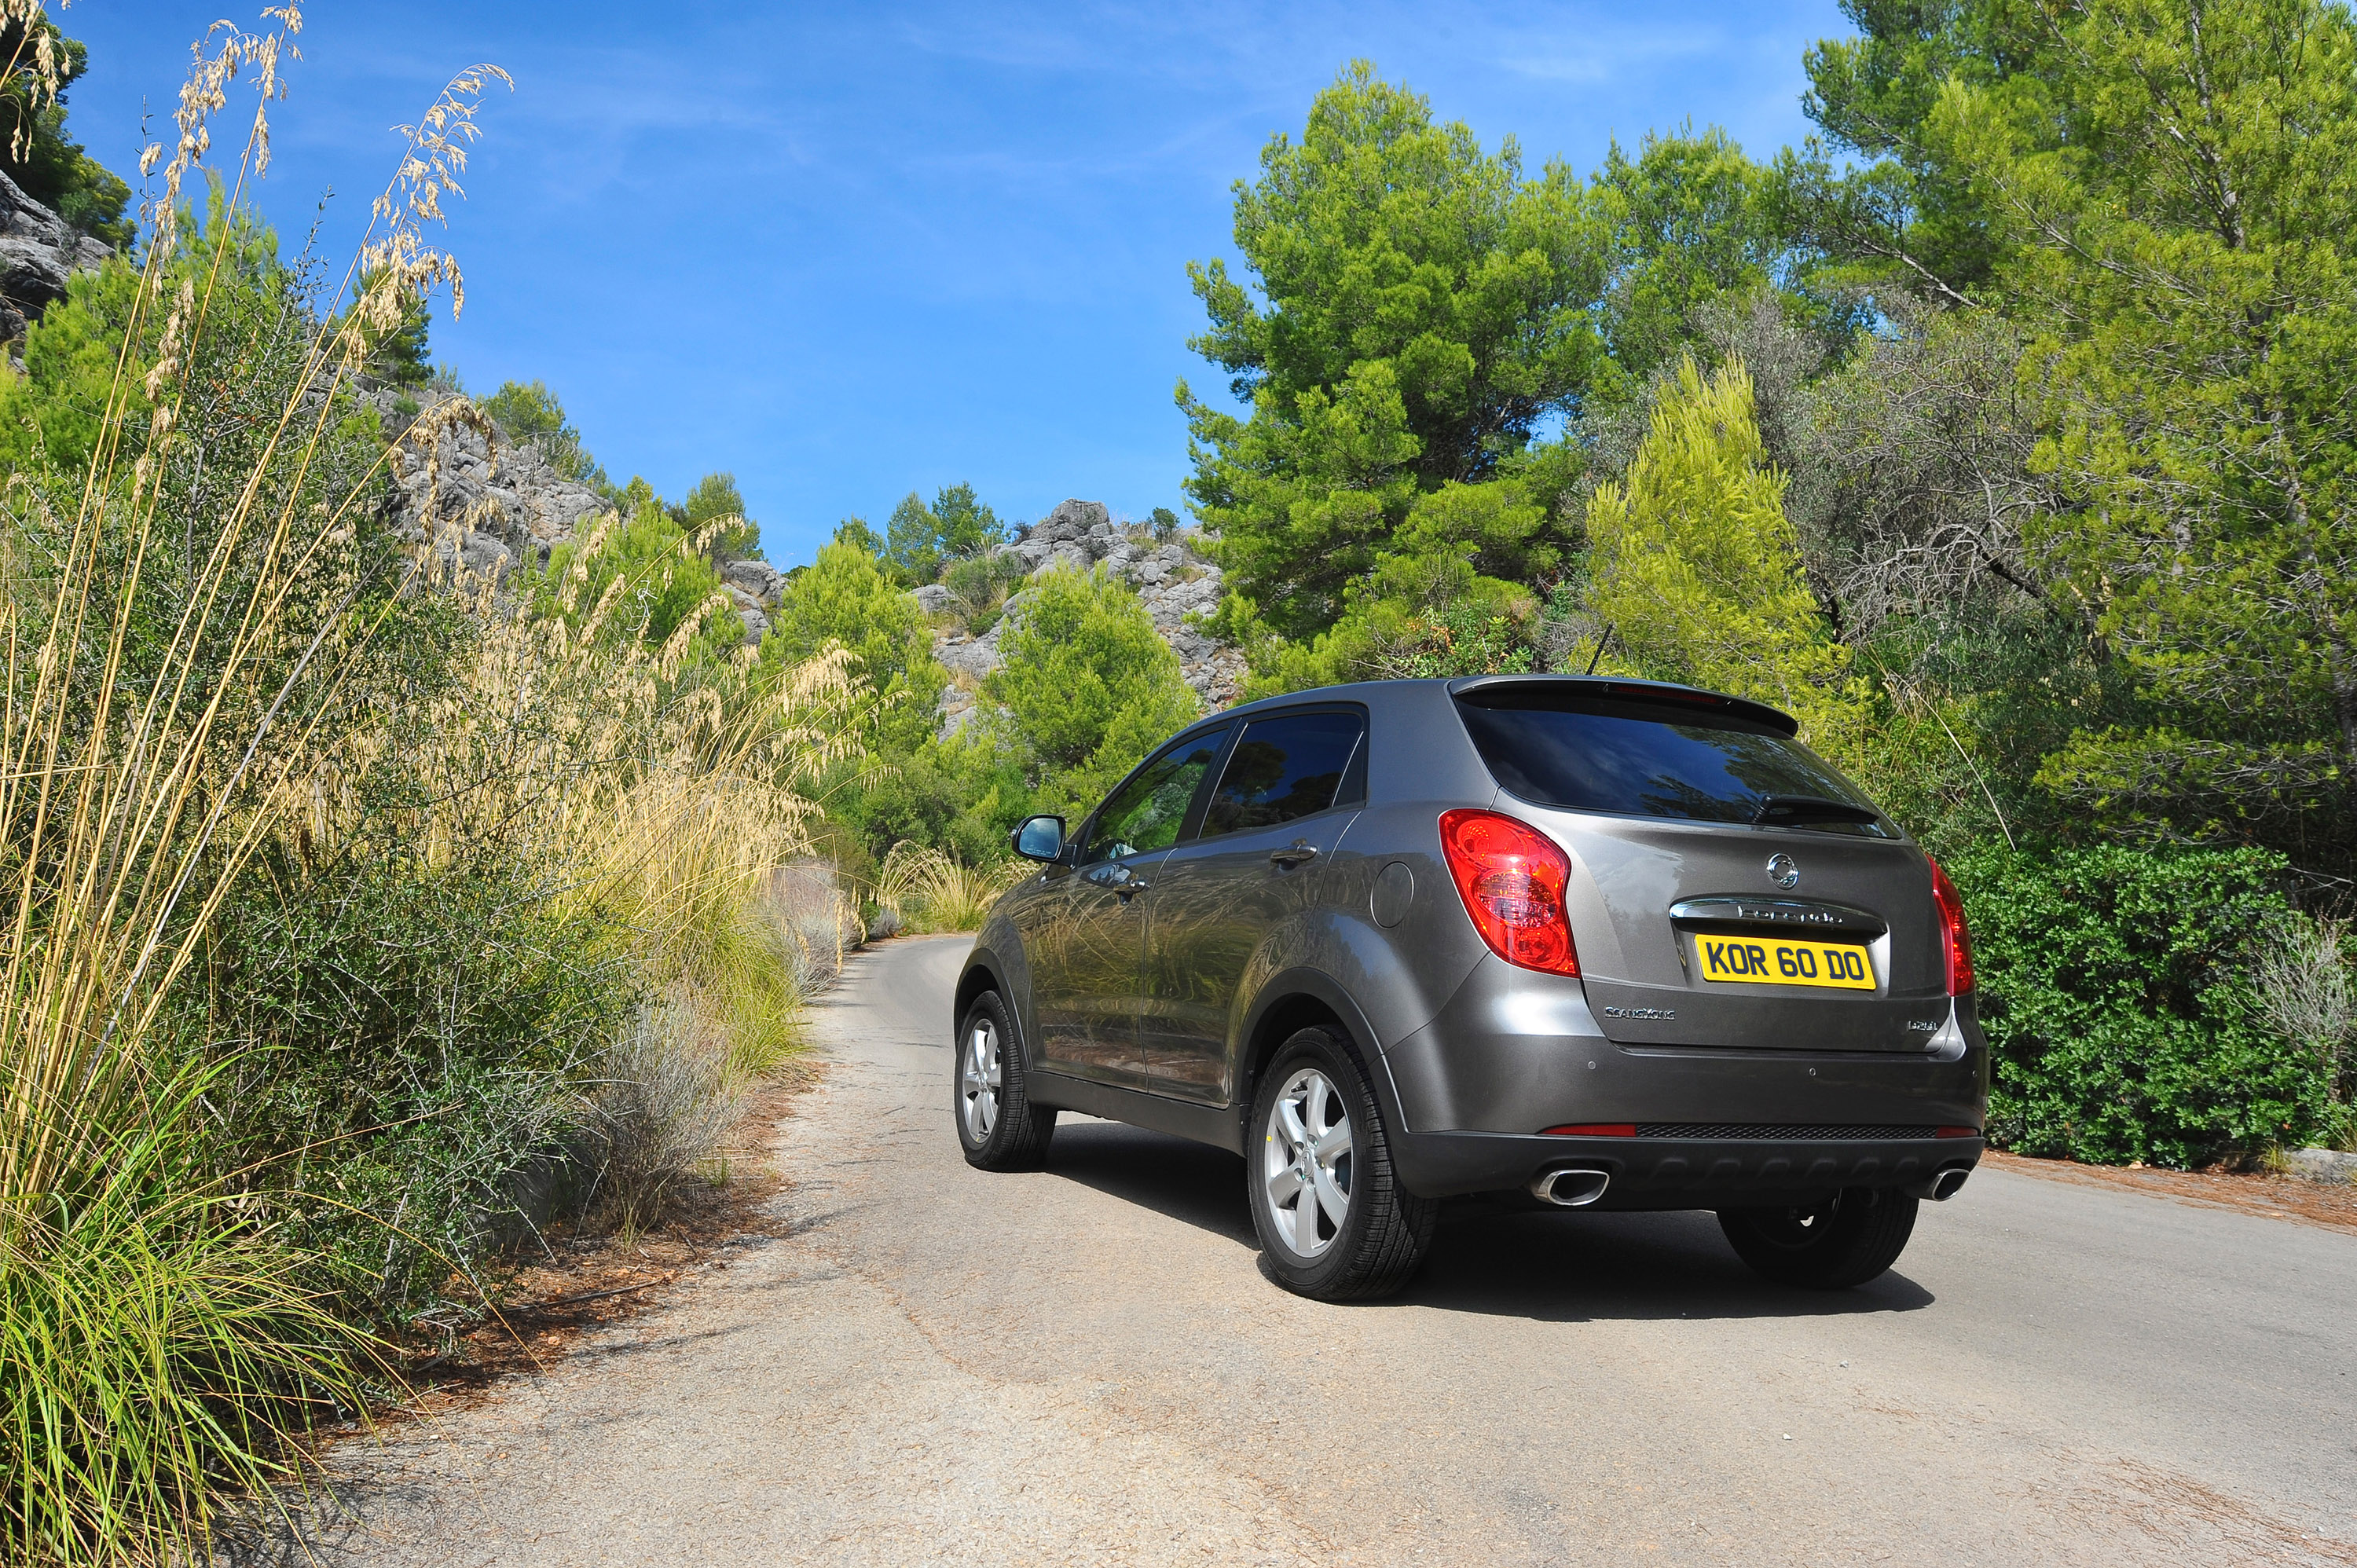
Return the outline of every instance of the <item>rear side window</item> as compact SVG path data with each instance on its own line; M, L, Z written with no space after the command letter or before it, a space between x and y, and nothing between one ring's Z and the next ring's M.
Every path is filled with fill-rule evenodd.
M1580 811L1732 823L1752 823L1771 797L1821 800L1875 810L1849 782L1797 740L1737 717L1712 715L1706 722L1682 711L1580 699L1566 695L1545 704L1484 705L1461 699L1458 707L1478 750L1498 783L1510 793L1537 804ZM1809 822L1817 831L1873 837L1895 836L1879 822Z
M1355 712L1321 712L1276 715L1251 722L1231 754L1207 810L1200 833L1205 837L1274 826L1330 809L1342 795L1346 776L1361 776L1351 767L1366 725Z

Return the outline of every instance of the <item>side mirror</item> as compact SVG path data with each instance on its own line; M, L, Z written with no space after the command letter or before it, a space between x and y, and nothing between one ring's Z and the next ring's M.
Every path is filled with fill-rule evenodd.
M1052 815L1038 815L1027 819L1013 831L1010 842L1015 854L1025 858L1040 862L1052 863L1058 860L1063 849L1066 825L1063 818Z

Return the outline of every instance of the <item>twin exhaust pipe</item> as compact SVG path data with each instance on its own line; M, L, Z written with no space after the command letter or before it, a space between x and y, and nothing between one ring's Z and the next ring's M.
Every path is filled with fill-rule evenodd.
M1936 1172L1924 1180L1901 1189L1909 1196L1924 1200L1943 1202L1953 1197L1964 1184L1970 1173L1968 1166L1951 1165Z
M1592 1204L1603 1196L1609 1184L1609 1173L1599 1168L1554 1168L1541 1173L1531 1181L1529 1190L1543 1202L1563 1208L1582 1208Z
M1610 1173L1598 1168L1566 1167L1544 1171L1531 1180L1529 1190L1540 1201L1556 1207L1575 1208L1591 1206L1604 1195L1609 1186ZM1969 1167L1951 1165L1902 1189L1910 1197L1941 1203L1954 1196L1969 1177Z

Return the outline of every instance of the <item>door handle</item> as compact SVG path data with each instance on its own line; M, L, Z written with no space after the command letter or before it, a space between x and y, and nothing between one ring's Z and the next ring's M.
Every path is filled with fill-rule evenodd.
M1148 890L1150 884L1141 880L1130 880L1115 886L1114 889L1125 906L1135 895Z
M1268 858L1273 864L1288 868L1308 863L1317 857L1320 851L1304 841L1297 841L1293 844L1272 851Z

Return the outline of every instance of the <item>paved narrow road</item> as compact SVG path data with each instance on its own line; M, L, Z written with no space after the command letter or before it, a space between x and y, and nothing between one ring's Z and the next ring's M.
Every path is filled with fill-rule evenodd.
M860 958L819 1019L830 1070L783 1133L792 1230L506 1398L349 1460L359 1524L333 1537L329 1563L526 1564L978 1563L2357 1563L2357 1238L2282 1221L1989 1171L1924 1217L1897 1272L1865 1290L1829 1296L1768 1286L1738 1265L1707 1216L1452 1215L1419 1282L1394 1302L1337 1307L1289 1297L1259 1275L1237 1159L1153 1133L1068 1118L1043 1174L987 1176L963 1165L949 1124L946 1000L964 940L901 941Z

